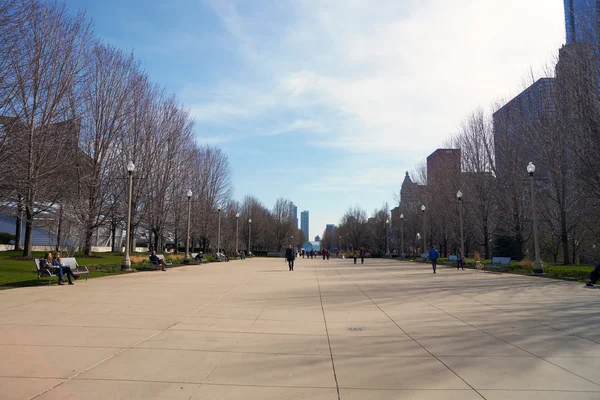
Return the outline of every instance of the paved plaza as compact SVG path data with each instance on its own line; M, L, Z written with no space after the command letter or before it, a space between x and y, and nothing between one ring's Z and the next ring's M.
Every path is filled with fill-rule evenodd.
M435 276L427 264L370 259L358 266L347 260L298 259L292 273L282 259L255 259L174 268L166 272L147 272L76 282L76 286L43 286L0 291L0 399L183 399L187 400L244 399L384 400L409 399L491 399L564 399L583 400L600 399L600 289L586 288L583 284L539 278L440 268Z

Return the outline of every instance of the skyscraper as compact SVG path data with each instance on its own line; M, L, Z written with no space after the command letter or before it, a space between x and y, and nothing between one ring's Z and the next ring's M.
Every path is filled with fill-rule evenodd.
M599 19L600 1L594 0L564 0L566 35L567 45L574 43L591 42L598 42L598 35L600 31L599 27L600 21Z
M292 202L291 204L292 208L293 219L294 223L294 229L298 229L298 215L297 211L298 209L296 205Z
M301 229L304 235L305 239L305 241L309 241L309 212L310 211L306 210L301 212Z

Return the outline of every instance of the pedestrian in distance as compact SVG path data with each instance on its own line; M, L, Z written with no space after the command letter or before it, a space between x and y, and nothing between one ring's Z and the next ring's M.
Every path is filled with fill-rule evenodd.
M461 248L458 248L456 252L457 260L457 269L458 271L461 267L464 272L464 261Z
M592 287L593 285L597 283L597 282L600 277L600 263L596 265L594 269L590 274L590 279L588 283L586 283L586 286Z
M164 259L158 257L155 250L153 250L149 257L150 260L153 265L159 265L162 267L161 271L166 271L165 266L166 268L166 263Z
M324 249L323 248L321 252L323 260L327 259L326 258L326 250Z
M364 260L366 253L366 251L364 247L361 247L360 252L361 264L364 264Z
M432 244L430 251L429 249L429 257L432 264L433 272L435 275L436 273L437 261L439 257L439 253Z
M357 262L358 253L357 250L354 250L353 253L354 264L358 263Z
M295 252L290 243L288 247L286 250L286 260L288 263L289 271L293 271L294 269Z

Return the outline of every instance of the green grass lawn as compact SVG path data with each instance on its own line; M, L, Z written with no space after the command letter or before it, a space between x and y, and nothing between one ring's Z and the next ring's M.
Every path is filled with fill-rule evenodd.
M559 265L549 264L544 266L544 271L547 277L558 279L581 281L587 281L591 272L595 266L587 265ZM533 274L533 266L528 263L515 261L511 261L508 272L520 274ZM475 268L475 263L474 259L466 259L466 263L465 267L470 268ZM445 262L448 258L438 258L438 264ZM482 260L483 265L487 265L491 264L491 260ZM420 261L420 259L415 259L415 261ZM454 262L452 265L456 265Z
M34 259L24 260L20 259L22 252L9 251L7 252L0 252L0 290L15 287L33 286L37 284L37 276ZM81 253L77 253L73 256L76 257L78 264L86 266L90 270L89 279L94 278L126 273L121 271L121 262L123 257L123 253L98 253L92 257L84 257ZM137 262L132 261L132 267L140 269L150 268L146 253L133 254L132 258L137 260ZM42 258L46 252L33 252L33 258ZM42 278L39 284L47 283L48 278Z

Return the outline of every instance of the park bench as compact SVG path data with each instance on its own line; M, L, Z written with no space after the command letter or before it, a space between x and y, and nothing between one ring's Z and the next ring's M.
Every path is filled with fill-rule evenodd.
M267 257L283 257L284 255L284 253L280 252L267 252Z
M196 261L200 264L201 264L205 261L202 256L200 259L196 259L196 258L199 253L191 253L191 260Z
M165 259L164 255L162 254L156 254L156 256L160 259L158 260L163 260L165 261L165 265L170 267L172 266L172 262L169 260ZM151 260L152 265L160 265L160 262L153 261ZM149 256L150 258L150 255Z
M486 267L491 271L497 271L501 273L502 273L503 269L504 269L509 266L511 259L510 257L492 257L491 263L489 265L485 266L484 267L484 271Z
M455 255L449 255L447 261L443 262L445 263L443 264L452 265L453 262L457 262L458 260L457 256Z
M62 258L63 266L69 266L74 276L78 277L85 274L87 280L89 273L89 269L85 266L80 266L77 262L75 258L70 257ZM44 276L48 276L49 281L48 285L50 285L53 277L58 277L57 269L40 269L40 259L35 259L36 270L38 277L38 286L40 278Z

